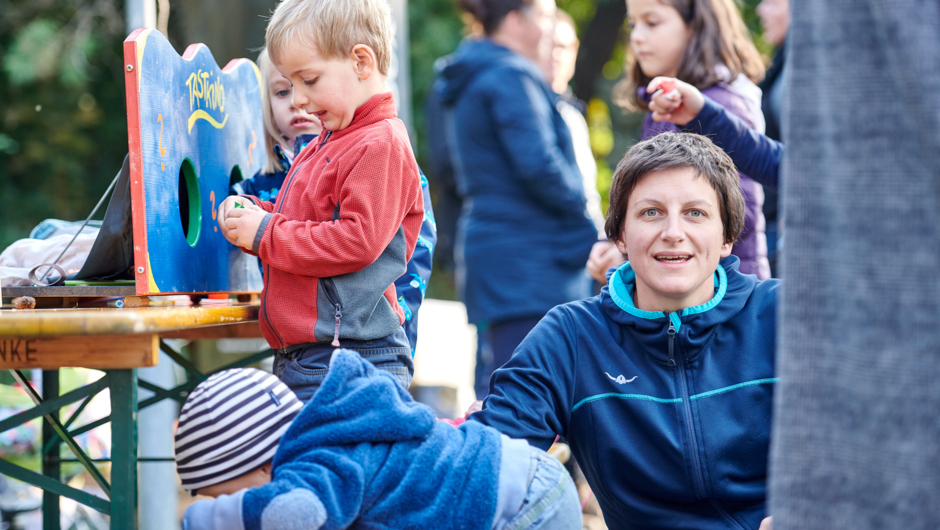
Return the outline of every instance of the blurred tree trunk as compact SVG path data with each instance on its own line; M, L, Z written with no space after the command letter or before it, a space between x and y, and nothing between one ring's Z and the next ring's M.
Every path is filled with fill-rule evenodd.
M596 14L582 33L579 53L572 84L575 95L581 100L588 101L594 96L597 82L605 64L609 61L615 47L622 38L622 31L626 17L626 4L624 0L605 0L597 6Z
M224 67L230 60L244 57L255 60L259 50L264 44L264 34L268 18L276 5L276 0L178 0L171 3L176 12L171 12L171 35L176 37L174 44L181 54L190 43L203 43L207 45L220 67ZM173 21L177 22L176 32L173 29Z

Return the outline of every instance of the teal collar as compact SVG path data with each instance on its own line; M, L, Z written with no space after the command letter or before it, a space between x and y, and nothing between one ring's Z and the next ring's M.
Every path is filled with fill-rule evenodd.
M637 317L650 320L667 317L666 313L659 311L645 311L636 307L632 299L632 293L636 283L635 274L629 262L625 262L611 277L608 284L611 297L618 307L630 314ZM727 290L727 275L723 267L719 265L714 276L716 291L714 297L707 302L693 307L683 309L679 312L667 314L677 332L681 325L680 315L685 316L705 312L718 305L722 300Z

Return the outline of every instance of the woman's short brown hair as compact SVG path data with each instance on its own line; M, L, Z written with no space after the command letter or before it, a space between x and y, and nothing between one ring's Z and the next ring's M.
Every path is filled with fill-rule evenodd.
M740 188L740 178L738 172L729 156L706 137L697 134L665 132L633 146L619 163L614 173L605 228L608 240L619 241L622 237L623 223L627 212L629 196L640 180L650 172L686 167L693 169L697 175L706 178L717 193L725 242L735 242L743 229L745 218L745 201Z

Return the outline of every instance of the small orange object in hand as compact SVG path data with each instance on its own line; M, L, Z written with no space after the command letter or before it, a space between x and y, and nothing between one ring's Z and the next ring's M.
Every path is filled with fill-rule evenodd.
M666 79L659 83L658 89L662 91L663 95L668 94L676 90L676 84L674 79ZM676 110L681 109L682 105L681 101L678 106L674 109Z

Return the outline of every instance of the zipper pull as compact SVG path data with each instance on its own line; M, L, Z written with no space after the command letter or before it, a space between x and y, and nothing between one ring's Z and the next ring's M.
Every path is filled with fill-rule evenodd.
M334 347L340 347L339 336L340 322L342 314L341 311L341 307L338 303L335 306L335 328L333 340L331 344Z
M668 340L668 354L669 358L667 363L669 367L675 366L676 363L674 357L674 344L676 332L674 325L670 319L668 330L667 328Z

